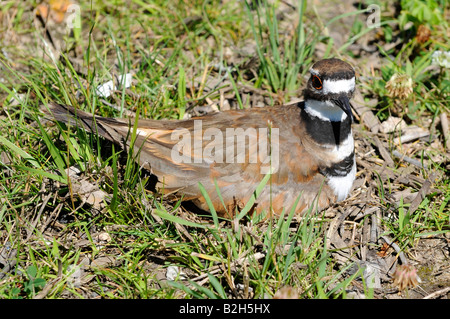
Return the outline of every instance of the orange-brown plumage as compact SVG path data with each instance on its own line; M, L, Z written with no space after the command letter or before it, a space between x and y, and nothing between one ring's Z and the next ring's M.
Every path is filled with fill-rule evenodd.
M301 195L296 210L299 215L315 203L321 210L337 200L336 193L327 183L327 176L322 173L324 168L330 167L337 161L328 147L323 147L312 137L305 124L305 112L303 103L289 105L220 112L186 120L177 121L140 119L137 126L138 130L133 152L138 154L139 164L148 170L158 178L157 187L168 193L174 193L194 202L200 209L209 210L198 186L199 182L204 186L218 214L222 216L230 217L250 199L256 188L265 175L262 171L270 165L261 156L262 151L251 142L262 140L267 131L272 137L264 137L278 147L278 168L256 201L254 212L273 209L270 213L280 214L283 209L289 211ZM49 102L48 107L51 114L56 120L79 126L89 131L94 132L115 143L128 146L134 119L121 119L98 117L92 115L69 106ZM190 151L190 162L178 162L174 160L173 149ZM181 133L191 135L190 147L179 144ZM227 129L244 130L231 138L227 135ZM224 207L216 191L215 180L219 188L226 207ZM218 160L218 150L223 146L222 161ZM279 133L277 139L273 138L276 128ZM208 132L218 133L208 138ZM198 131L199 123L195 121L201 121L200 135ZM239 149L244 150L245 154L236 153ZM228 158L226 152L235 153ZM226 143L235 140L231 147ZM220 141L220 134L224 138ZM204 156L207 152L210 157Z

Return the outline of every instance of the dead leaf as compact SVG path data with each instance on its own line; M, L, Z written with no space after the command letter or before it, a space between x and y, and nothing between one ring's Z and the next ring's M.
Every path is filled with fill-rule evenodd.
M404 132L401 137L396 138L392 141L396 144L407 143L420 138L425 137L430 135L429 131L423 128L414 125L410 125L404 129Z
M396 131L400 131L404 130L407 126L406 122L402 119L397 117L392 116L388 118L388 119L381 123L380 127L380 131L383 133L390 133Z
M418 28L416 36L418 43L424 43L428 41L431 35L431 30L424 25L420 25Z
M109 267L114 266L118 263L117 262L115 258L111 256L102 256L104 257L100 257L92 261L91 265L89 266L94 267L101 268L105 268Z
M379 252L375 253L378 254L376 255L383 258L387 256L388 251L390 247L391 246L386 243L383 243L382 247L381 247Z
M98 186L91 183L85 180L77 181L72 183L72 188L73 192L79 196L81 200L87 203L92 206L96 209L100 209L104 207L104 200L108 194L102 190L100 190Z

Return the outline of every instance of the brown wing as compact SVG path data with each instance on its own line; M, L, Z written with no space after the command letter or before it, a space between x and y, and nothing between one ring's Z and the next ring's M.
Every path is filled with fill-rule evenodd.
M299 118L299 108L295 105L279 107L262 108L247 110L222 112L182 121L154 120L139 120L136 140L134 151L138 156L140 164L148 169L158 177L158 186L166 193L178 193L193 201L202 209L209 210L198 186L199 181L204 186L210 197L217 212L221 215L231 215L249 200L258 185L272 166L274 173L257 200L256 211L272 207L274 212L279 213L284 209L290 210L299 195L302 195L296 210L301 211L310 206L323 185L319 203L320 208L327 206L332 195L328 188L323 184L324 178L318 171L317 160L307 152L301 143L306 133L292 118ZM130 135L130 128L133 124L132 120L95 117L96 126L93 125L93 117L89 114L56 104L48 104L55 118L60 121L67 122L76 123L91 131L95 131L113 142L120 143ZM215 179L226 207L224 207L216 190ZM76 112L78 120L73 122L73 116ZM68 112L72 119L68 119Z

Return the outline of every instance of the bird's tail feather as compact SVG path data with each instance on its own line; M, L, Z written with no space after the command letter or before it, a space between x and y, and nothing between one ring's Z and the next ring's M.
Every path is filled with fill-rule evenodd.
M71 126L79 127L89 132L95 133L115 143L122 143L123 135L118 132L111 124L115 124L116 127L124 126L128 126L128 124L118 120L96 116L68 105L59 104L54 102L49 102L47 107L42 107L43 112L51 116L55 120Z

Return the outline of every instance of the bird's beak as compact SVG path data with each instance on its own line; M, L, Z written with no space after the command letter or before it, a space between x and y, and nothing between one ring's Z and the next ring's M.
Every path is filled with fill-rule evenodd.
M353 117L349 99L348 98L348 97L344 95L340 95L335 101L334 99L335 104L339 106L349 117L351 120L352 121L353 121Z

